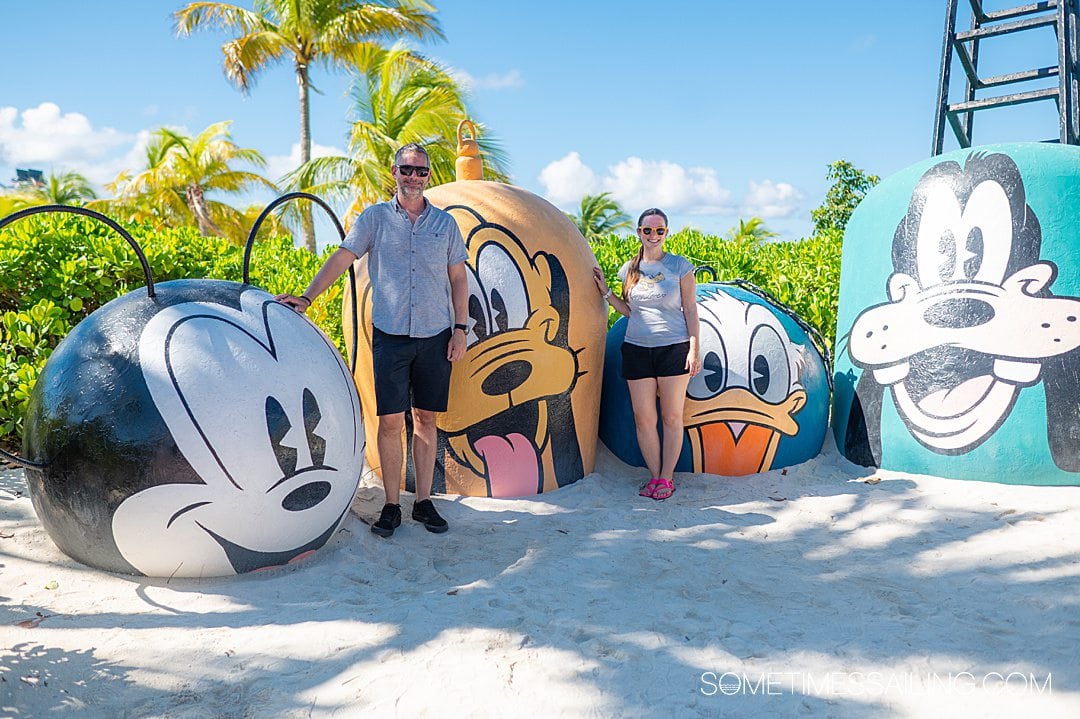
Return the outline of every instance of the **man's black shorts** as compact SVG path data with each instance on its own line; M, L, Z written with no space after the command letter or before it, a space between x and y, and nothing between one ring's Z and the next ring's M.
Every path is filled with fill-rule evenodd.
M379 416L404 412L411 407L438 412L446 411L452 365L446 356L452 330L448 329L432 337L422 338L388 334L374 327L373 338L373 365L377 412Z
M688 373L686 364L690 343L685 342L650 348L622 342L622 374L625 379L630 380L683 375Z

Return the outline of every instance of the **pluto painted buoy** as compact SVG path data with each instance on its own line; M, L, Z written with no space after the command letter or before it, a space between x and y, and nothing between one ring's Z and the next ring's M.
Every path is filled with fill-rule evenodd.
M434 491L480 496L509 497L533 495L573 483L592 470L595 457L606 310L591 277L595 259L585 239L565 215L548 202L518 187L473 179L444 184L427 191L427 200L451 213L459 225L469 253L468 347L464 358L453 365L448 410L437 417L438 439ZM355 263L355 287L348 288L343 306L345 335L355 337L355 375L371 434L377 430L371 362L371 309L365 257ZM376 445L368 445L368 464L380 467ZM405 467L404 486L412 490L411 462Z

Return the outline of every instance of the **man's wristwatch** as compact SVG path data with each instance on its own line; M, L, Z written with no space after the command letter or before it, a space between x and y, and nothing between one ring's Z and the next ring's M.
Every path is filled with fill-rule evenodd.
M460 323L456 323L453 328L455 330L461 330L467 334L468 330L467 325L465 324Z
M613 293L611 289L609 288L606 293L602 295L604 299L609 299L612 295Z

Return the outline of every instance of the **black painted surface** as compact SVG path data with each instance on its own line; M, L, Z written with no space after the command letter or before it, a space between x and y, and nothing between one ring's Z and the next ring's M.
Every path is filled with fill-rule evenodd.
M109 302L77 325L52 353L33 390L26 418L23 455L47 466L26 471L32 502L49 535L62 551L82 563L110 571L138 573L120 554L113 539L111 524L114 510L131 495L159 484L202 482L177 447L151 397L139 363L139 336L149 320L165 307L186 302L214 302L239 310L241 292L249 286L218 280L177 280L156 285L156 297L150 298L140 289ZM316 486L290 499L299 507L308 503L326 488Z

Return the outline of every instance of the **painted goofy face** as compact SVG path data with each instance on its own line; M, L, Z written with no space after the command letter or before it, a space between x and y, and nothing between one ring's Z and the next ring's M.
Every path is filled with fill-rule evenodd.
M703 370L689 381L684 417L694 459L694 470L729 476L740 476L770 469L781 435L794 436L800 429L794 416L806 404L807 394L799 379L805 363L803 347L794 343L775 314L762 305L744 302L723 292L703 288L699 290L700 344Z
M483 224L469 233L467 350L464 357L453 365L448 410L437 418L441 444L447 445L446 472L463 472L486 483L489 497L530 496L561 485L559 478L565 472L564 483L580 477L580 450L568 402L578 375L577 355L567 346L569 292L561 266L555 257L542 251L530 256L520 241L504 228ZM576 457L576 469L563 471L561 465Z
M149 321L139 339L140 365L150 393L178 448L203 483L158 484L128 497L116 510L111 527L122 556L145 575L203 576L237 573L289 563L325 544L349 507L360 471L364 444L359 403L351 376L335 349L314 326L261 291L247 290L241 294L241 311L216 303L190 302L166 307Z
M929 169L914 189L907 214L897 228L893 242L893 273L887 281L888 302L867 308L857 317L850 332L848 350L853 363L871 373L876 384L890 388L894 403L912 436L927 448L942 454L962 454L976 447L993 434L1009 414L1021 389L1039 382L1044 360L1080 348L1080 299L1053 296L1049 290L1058 272L1054 263L1039 260L1041 233L1039 222L1026 201L1024 186L1017 165L1004 154L971 154L962 169L956 162L944 162Z

